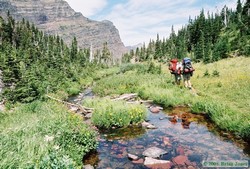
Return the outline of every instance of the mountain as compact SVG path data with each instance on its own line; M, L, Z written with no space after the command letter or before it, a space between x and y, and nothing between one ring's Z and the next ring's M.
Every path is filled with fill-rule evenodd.
M126 52L127 50L124 45L119 36L119 32L113 24L112 22L106 20L101 22L97 21L91 20L85 17L80 13L73 10L65 0L0 0L0 16L6 16L8 10L15 20L22 20L22 18L34 23L38 28L46 33L51 34L55 34L61 36L64 41L68 44L70 44L74 36L77 38L78 44L80 48L89 48L92 46L92 50L102 50L104 42L107 42L109 49L115 58L121 58L122 54Z
M138 44L131 46L126 46L126 47L129 51L132 50L136 50L138 47L139 49L144 45L142 43L138 43Z

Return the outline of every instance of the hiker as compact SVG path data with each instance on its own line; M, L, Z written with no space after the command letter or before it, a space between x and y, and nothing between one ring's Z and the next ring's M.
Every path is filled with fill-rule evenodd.
M194 69L195 70L192 66L191 59L189 58L184 58L183 61L183 72L182 70L183 76L184 84L186 88L192 89L192 85L190 79L193 74Z
M180 61L179 63L177 59L171 59L170 62L169 67L170 73L174 75L175 77L175 84L180 85L181 78L182 68L182 64Z

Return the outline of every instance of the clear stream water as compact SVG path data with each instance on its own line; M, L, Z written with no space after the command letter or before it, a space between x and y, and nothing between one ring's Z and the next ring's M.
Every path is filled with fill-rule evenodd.
M116 169L131 168L148 168L141 163L136 164L128 158L128 153L136 155L143 159L143 151L148 148L154 146L166 150L168 153L160 157L160 159L173 161L174 158L180 155L185 155L195 168L203 168L202 163L203 161L222 160L247 160L250 165L250 156L249 145L245 142L239 139L234 140L229 134L221 132L208 122L204 116L191 114L189 112L187 115L191 123L183 124L181 119L174 123L167 118L163 118L169 115L177 115L180 117L183 112L188 112L188 108L183 107L179 107L171 110L163 111L157 114L152 113L148 111L147 120L158 128L156 129L148 129L138 126L133 126L126 128L114 129L107 131L100 131L99 145L97 151L91 154L87 157L85 157L84 164L90 164L96 168ZM172 168L176 168L181 167L172 162Z
M217 129L204 115L195 115L187 112L191 111L186 107L177 107L172 109L162 111L156 114L148 111L147 119L151 124L155 125L158 129L147 129L140 126L131 126L126 128L122 128L100 131L99 145L96 151L91 153L87 156L85 156L83 162L85 165L89 164L98 169L143 169L148 167L143 164L144 158L142 154L147 148L155 146L169 152L159 158L163 160L168 160L172 162L172 169L181 168L187 168L191 165L194 168L204 168L202 164L205 161L232 160L247 160L250 169L250 143L247 143L242 140L222 131ZM93 97L92 89L86 89L82 95L75 97L71 97L68 101L81 104L82 100L88 97ZM180 166L173 162L175 157L180 156L186 156L190 163L185 166ZM182 123L181 118L176 122L171 122L171 119L164 117L176 115L179 117L185 112L189 123ZM137 155L140 159L138 164L128 158L128 153L130 154Z

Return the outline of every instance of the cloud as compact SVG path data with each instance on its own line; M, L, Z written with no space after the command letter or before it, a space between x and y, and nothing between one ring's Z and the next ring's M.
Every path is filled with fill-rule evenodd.
M171 25L178 25L178 29L181 22L183 24L187 23L189 14L190 15L199 13L200 9L196 9L191 6L196 1L192 0L174 0L176 1L168 0L130 0L126 3L122 4L118 4L114 6L108 15L99 17L98 20L106 19L111 20L118 29L120 33L121 38L125 45L133 45L144 42L148 43L150 38L155 40L157 33L161 36L167 36L171 30ZM185 2L185 6L181 5Z
M66 0L68 3L75 11L80 12L86 17L90 17L95 14L101 11L107 4L107 0L89 0L91 1L85 0Z
M156 39L156 35L159 34L161 39L163 37L168 37L171 30L173 24L176 32L183 26L187 24L189 17L193 18L198 15L199 15L202 8L205 10L205 14L208 11L215 13L221 10L225 4L230 8L235 8L237 0L223 0L219 1L215 0L151 0L123 0L119 1L109 0L93 0L86 2L81 2L80 0L66 0L69 2L71 1L76 3L78 1L78 5L74 4L79 8L72 6L75 10L80 9L79 5L82 6L81 11L84 16L93 16L89 19L100 20L109 20L114 23L114 24L119 31L122 40L126 46L133 45L144 42L148 43L150 39Z

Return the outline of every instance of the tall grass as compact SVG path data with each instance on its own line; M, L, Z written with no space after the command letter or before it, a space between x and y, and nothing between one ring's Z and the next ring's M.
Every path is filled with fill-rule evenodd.
M129 104L124 101L113 101L109 99L105 98L102 99L86 100L84 104L86 105L94 108L94 112L92 118L92 120L93 124L101 128L121 127L125 127L130 125L131 124L136 124L142 122L146 117L146 109L144 105L133 104Z
M173 106L181 104L189 104L192 100L193 95L185 89L178 86L173 85L171 77L164 74L149 74L151 73L141 74L134 71L130 71L123 74L116 75L105 78L97 82L93 89L94 92L102 96L109 95L129 93L138 93L142 99L149 99L154 101L154 102L166 107Z
M225 130L230 131L244 138L249 139L250 137L250 117L249 113L250 107L250 78L249 74L250 70L250 58L244 57L236 57L238 58L233 58L221 60L217 62L210 64L204 64L200 63L193 65L197 68L195 74L192 80L196 90L202 93L203 97L193 105L192 109L196 112L203 111L207 112L212 120L221 128ZM211 76L204 76L205 71ZM218 72L216 77L214 72Z
M0 112L0 132L1 130L0 139L0 168L51 168L55 167L64 168L71 168L81 166L83 155L91 149L96 148L97 144L95 132L84 125L79 117L68 113L64 106L55 102L49 101L46 102L36 101L29 104L18 106L13 110L5 112Z
M244 138L250 138L250 117L249 113L250 107L250 78L249 74L250 70L250 58L239 57L237 58L233 58L222 60L209 64L198 63L194 64L196 70L191 79L193 85L198 95L195 95L191 92L183 87L183 81L180 86L172 85L173 79L168 70L167 65L162 65L162 72L165 73L154 74L146 72L139 72L138 69L143 69L142 66L129 66L129 68L123 67L122 70L127 70L123 74L115 75L102 79L95 84L94 92L102 96L115 94L132 93L138 93L141 98L146 99L151 99L156 103L160 104L165 107L174 106L185 104L191 106L192 111L197 113L202 112L207 112L213 122L223 129L232 132Z

